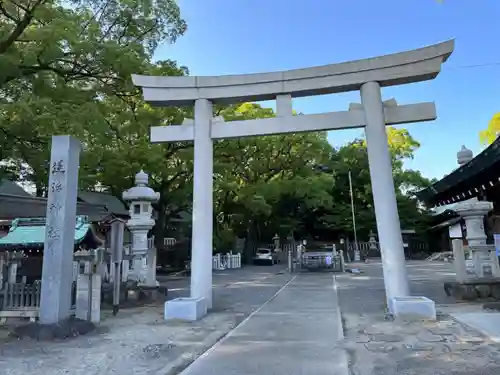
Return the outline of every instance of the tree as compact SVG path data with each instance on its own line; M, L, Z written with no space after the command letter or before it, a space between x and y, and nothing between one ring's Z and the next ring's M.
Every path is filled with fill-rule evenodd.
M119 83L131 73L130 68L134 68L142 63L145 57L151 57L159 43L166 40L173 41L186 30L186 23L181 19L179 8L174 0L137 0L132 2L124 0L22 0L18 1L4 0L0 5L1 22L0 27L2 37L0 41L1 71L0 88L4 88L10 82L39 75L41 73L48 74L50 78L61 78L76 83L83 83L83 87L109 87Z
M488 145L494 142L500 133L500 112L494 115L488 124L487 128L484 130L480 132L480 139L482 143Z
M82 156L81 164L86 173L80 178L82 187L89 189L99 188L105 189L117 197L121 196L122 192L133 185L134 175L143 168L150 176L150 186L160 193L160 200L153 206L158 214L155 232L158 245L162 245L164 236L168 233L170 221L182 211L189 210L191 205L192 188L193 144L189 142L177 142L157 144L151 144L148 136L150 124L159 125L180 124L188 113L182 109L173 107L163 108L152 107L144 102L139 94L125 97L110 96L102 99L101 125L98 131L88 134L85 151ZM183 75L187 71L172 61L162 61L151 67L144 73L154 75Z
M375 230L376 225L366 143L365 139L357 139L334 151L328 166L329 173L334 181L331 191L332 199L335 204L333 208L323 208L319 214L310 216L308 223L310 230L324 235L353 234L351 203L349 185L349 170L351 172L356 220L358 235L365 238L371 230ZM426 225L426 213L422 209L412 193L427 186L431 182L424 178L419 171L406 170L402 167L405 159L413 157L413 153L419 146L418 142L412 138L406 129L398 129L387 127L389 147L391 152L394 180L402 228L413 228L422 232Z
M331 203L327 190L331 181L326 182L324 176L318 176L314 171L314 165L328 160L331 148L326 139L326 133L321 132L245 138L232 140L223 140L216 143L215 158L215 194L217 233L219 237L224 232L233 235L249 235L254 238L270 238L277 232L285 235L299 226L301 221L301 210L307 207L312 208L318 205ZM221 109L216 114L223 116L226 121L272 117L276 114L272 110L253 103L246 103Z
M103 107L107 98L114 97L119 101L138 94L129 79L132 73L148 71L153 52L158 44L164 41L172 42L186 30L186 25L180 16L179 9L174 0L140 0L131 2L126 0L5 0L0 3L0 132L3 136L0 141L2 161L10 160L8 169L36 184L38 194L44 193L47 176L48 142L51 135L64 133L76 135L87 144L92 138L92 133L109 131L109 125Z

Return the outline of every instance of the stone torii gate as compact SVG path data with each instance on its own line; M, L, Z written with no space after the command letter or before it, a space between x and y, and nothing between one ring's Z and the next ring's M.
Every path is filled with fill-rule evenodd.
M180 126L160 126L151 128L151 143L194 140L194 170L191 281L191 295L192 303L203 301L204 306L195 315L204 315L212 305L213 170L213 140L220 139L298 132L330 130L365 127L376 218L383 264L386 295L389 303L392 298L410 296L409 288L389 150L385 126L434 120L437 116L434 103L399 105L393 100L383 103L380 88L434 79L441 70L441 66L453 52L454 40L415 50L356 61L280 72L219 76L199 76L173 77L132 75L133 84L141 87L145 101L156 106L194 105L194 122L186 121ZM351 104L349 111L292 116L292 98L344 92L360 90L362 104ZM213 118L213 103L228 104L249 101L259 101L276 100L276 118L225 122L219 118Z

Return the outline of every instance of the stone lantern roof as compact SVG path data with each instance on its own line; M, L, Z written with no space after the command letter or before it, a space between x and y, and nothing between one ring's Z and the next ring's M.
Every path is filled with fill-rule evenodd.
M156 192L150 187L148 186L148 182L149 176L142 169L135 177L135 182L136 186L133 187L124 192L122 196L125 201L145 201L154 202L158 201L160 197L160 193Z

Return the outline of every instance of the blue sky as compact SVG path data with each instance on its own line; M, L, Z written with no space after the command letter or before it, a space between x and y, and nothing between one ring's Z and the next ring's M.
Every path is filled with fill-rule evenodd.
M221 75L283 70L335 63L408 50L456 38L455 52L445 65L439 77L432 81L383 89L384 99L395 97L400 104L435 100L439 118L433 122L406 125L407 130L422 144L414 159L406 164L408 168L419 169L428 177L441 177L456 167L456 153L463 143L477 154L482 149L478 133L485 128L492 115L500 110L500 47L500 0L445 0L441 3L435 0L200 0L179 0L181 11L188 24L188 32L173 45L163 45L158 49L156 59L170 58L189 68L192 75ZM340 94L294 100L294 109L307 114L347 109L349 102L360 101L358 92ZM337 146L363 134L360 130L333 131L329 135L330 142ZM486 64L490 66L471 67Z

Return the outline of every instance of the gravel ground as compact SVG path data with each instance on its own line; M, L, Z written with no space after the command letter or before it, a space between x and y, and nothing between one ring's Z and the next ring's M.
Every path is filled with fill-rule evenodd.
M118 316L114 317L108 312L103 312L102 322L95 333L60 342L42 343L30 340L14 341L0 343L0 367L2 375L23 375L35 372L39 375L57 375L61 374L82 375L114 374L127 375L159 374L164 375L177 374L196 358L209 348L253 311L267 301L290 279L290 275L283 272L283 266L251 267L214 273L214 309L206 318L198 322L163 321L163 305L125 309L121 310ZM189 282L188 278L161 278L160 282L169 284L169 298L187 295Z
M344 323L345 339L342 348L347 351L350 359L350 374L355 375L440 375L491 375L500 373L500 345L491 341L476 331L455 321L447 313L457 309L470 308L470 305L455 304L453 299L446 296L443 289L443 281L453 279L454 275L451 263L423 262L409 262L408 267L413 295L421 295L432 299L436 302L438 311L442 311L437 322L401 322L388 320L384 314L385 300L381 264L357 265L364 272L359 275L344 274L337 277L340 307Z

